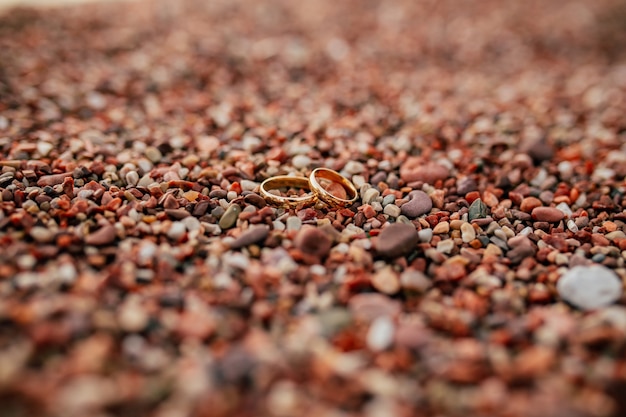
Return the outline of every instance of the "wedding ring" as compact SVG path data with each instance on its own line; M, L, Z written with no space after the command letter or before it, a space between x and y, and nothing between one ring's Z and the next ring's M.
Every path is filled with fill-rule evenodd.
M356 201L358 193L354 185L346 178L337 172L327 168L317 168L311 172L309 178L310 188L317 197L331 207L345 207L350 205ZM321 185L318 179L324 179L342 186L345 191L347 198L342 198L334 195Z
M271 177L262 182L260 186L260 194L267 201L277 206L293 208L300 206L305 206L312 205L317 199L316 195L312 192L308 192L307 194L298 196L283 196L270 192L270 190L278 190L282 188L291 188L312 191L309 182L306 178L292 176L282 175L280 176Z

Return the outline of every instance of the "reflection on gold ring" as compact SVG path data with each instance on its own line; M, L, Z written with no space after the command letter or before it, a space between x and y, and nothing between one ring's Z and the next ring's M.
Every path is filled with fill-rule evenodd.
M279 176L271 177L262 182L260 189L260 193L268 202L280 207L294 208L300 206L313 205L317 198L315 194L311 192L300 196L283 196L270 192L270 190L277 190L283 188L293 188L311 191L309 181L305 178L292 176L283 175Z
M358 193L353 183L336 171L326 168L317 168L311 172L309 179L310 187L314 194L316 194L319 199L332 207L345 207L350 205L356 201ZM347 198L341 198L332 194L321 185L318 179L325 179L340 184L346 192Z

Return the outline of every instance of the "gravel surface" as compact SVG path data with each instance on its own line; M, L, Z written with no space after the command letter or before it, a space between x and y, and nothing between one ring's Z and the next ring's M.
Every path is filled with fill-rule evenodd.
M626 3L617 0L579 1L303 1L187 0L77 6L51 10L13 9L0 17L0 416L152 416L156 417L297 416L389 416L616 417L626 415L626 119ZM258 194L260 182L274 175L307 175L318 166L338 170L355 184L360 194L353 206L332 210L323 204L292 210L271 206Z

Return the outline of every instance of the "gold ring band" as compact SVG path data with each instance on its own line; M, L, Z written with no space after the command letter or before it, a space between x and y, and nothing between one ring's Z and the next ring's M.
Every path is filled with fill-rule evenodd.
M317 168L311 172L309 179L310 187L314 194L322 201L332 207L345 207L350 205L356 201L358 194L355 186L346 178L337 172L327 168ZM332 194L319 184L318 178L325 179L340 184L346 192L347 197L346 199L340 198Z
M270 177L262 182L260 186L260 192L261 196L271 203L278 206L284 206L294 208L300 206L305 206L313 204L317 198L315 193L311 192L301 196L282 196L269 192L269 190L276 190L282 188L294 188L312 191L309 182L306 178L292 176L282 175L280 176Z

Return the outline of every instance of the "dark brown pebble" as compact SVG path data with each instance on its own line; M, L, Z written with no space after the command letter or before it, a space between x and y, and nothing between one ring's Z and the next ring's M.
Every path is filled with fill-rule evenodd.
M265 207L267 203L265 199L259 195L255 193L249 193L251 194L247 194L244 198L244 201L249 204L251 204L257 207L261 208Z
M227 194L227 191L222 189L215 189L217 190L213 190L209 193L209 197L212 198L221 199L226 198Z
M294 239L294 246L304 253L320 257L325 257L330 251L332 244L330 237L324 232L313 226L308 226L304 225Z
M237 249L251 245L262 241L268 236L269 232L269 226L265 225L256 225L251 227L236 238L229 246L233 249Z
M179 220L190 216L191 214L187 211L186 210L181 208L182 209L167 209L163 211L172 219Z
M418 233L412 224L395 223L383 229L377 238L376 245L376 251L378 255L387 258L395 258L409 254L415 249L419 239Z

